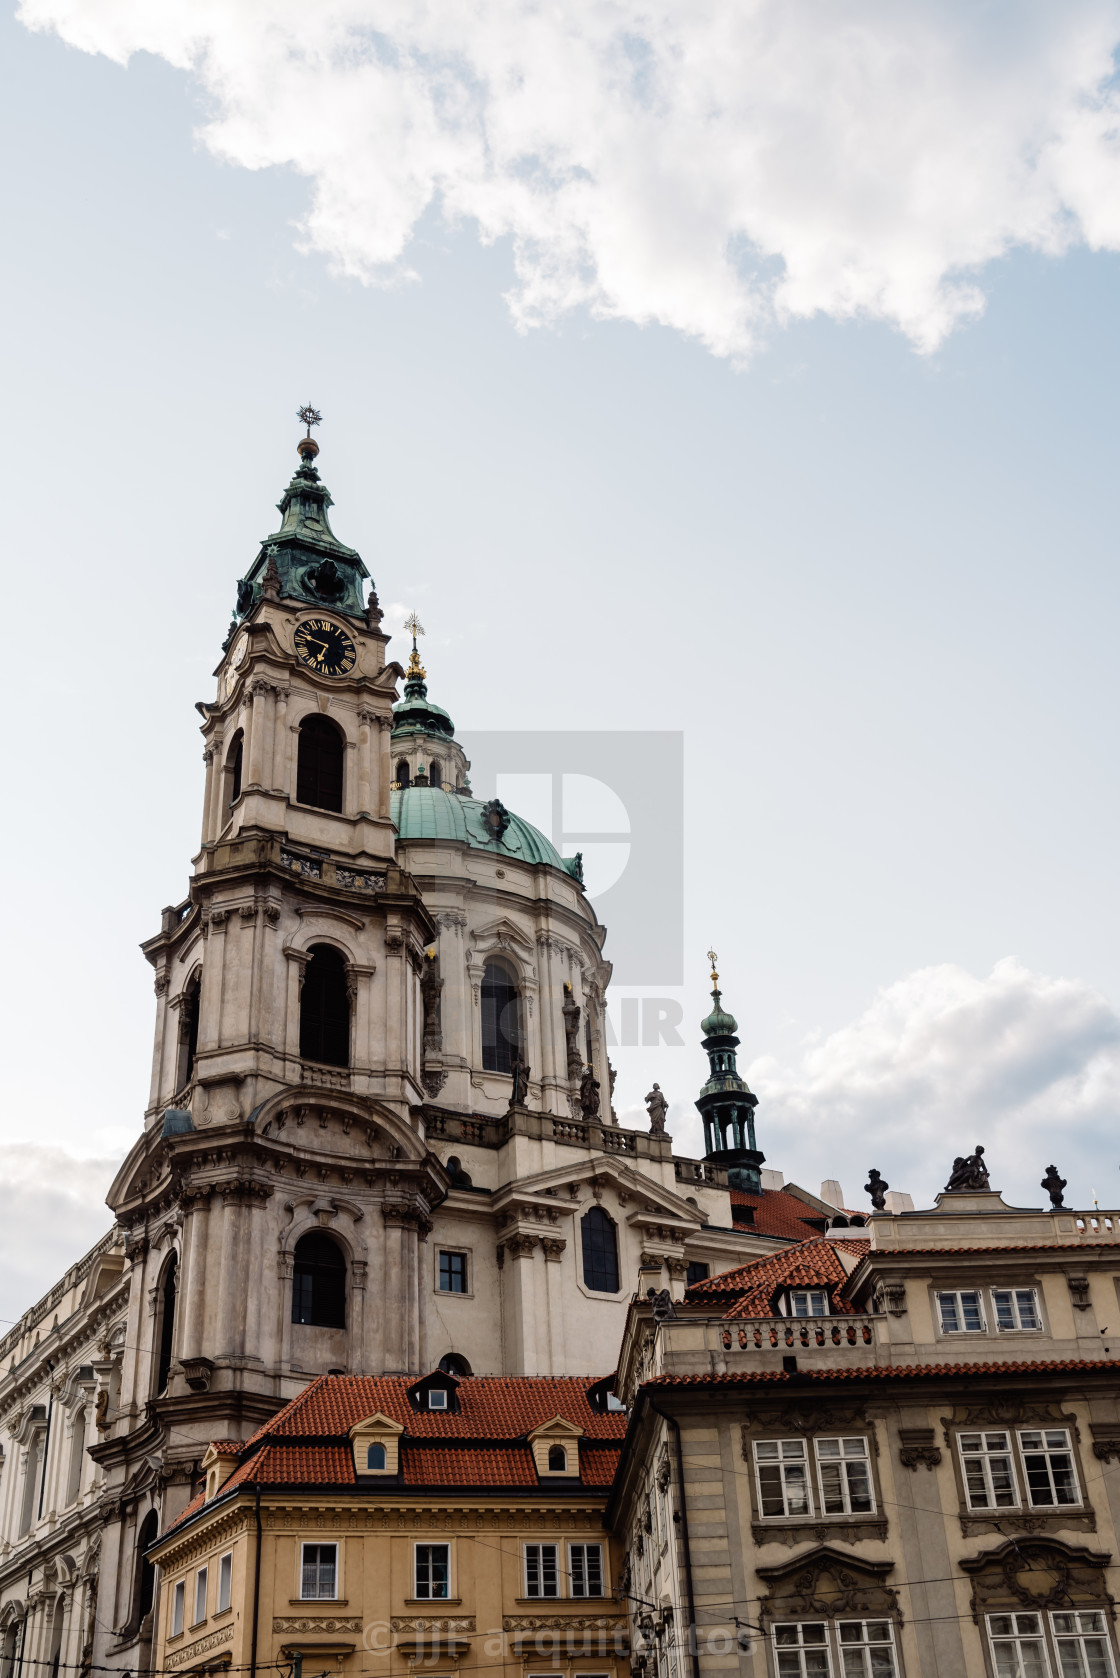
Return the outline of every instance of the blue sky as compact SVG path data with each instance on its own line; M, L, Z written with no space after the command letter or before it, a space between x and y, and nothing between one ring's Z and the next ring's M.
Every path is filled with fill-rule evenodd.
M385 274L345 274L392 241L377 206L400 182L328 76L301 92L258 52L263 87L244 92L247 24L236 4L204 6L212 59L193 71L151 50L110 61L145 42L125 5L41 2L0 24L6 249L4 254L9 765L2 1124L10 1185L33 1217L40 1191L69 1209L57 1254L98 1234L110 1164L138 1131L146 1095L153 993L137 944L184 891L199 824L202 770L193 701L208 695L234 591L294 464L295 406L315 401L336 532L363 553L385 603L423 616L432 693L464 727L684 729L686 745L686 1048L620 1052L619 1105L635 1123L652 1076L670 1095L679 1146L691 1150L708 943L719 948L726 996L740 1018L768 1162L810 1185L838 1176L855 1202L868 1164L927 1199L957 1153L982 1139L1004 1188L1026 1200L1054 1156L1079 1203L1113 1204L1120 1041L1116 863L1118 264L1107 206L1118 199L1109 87L1098 79L1094 156L1068 140L1086 94L1053 86L1063 56L1029 7L968 177L933 118L881 207L865 213L882 133L824 196L801 191L830 135L764 132L784 194L755 192L748 208L776 245L736 292L724 270L743 233L697 211L738 191L734 160L637 179L630 150L579 227L545 188L527 207L504 175L500 210L463 164L454 220L421 201ZM994 162L999 134L1031 135L1046 116L1065 137L1053 187ZM1070 7L1083 57L1120 34L1114 7ZM973 42L951 85L984 87L989 44ZM13 1288L27 1298L53 1272L8 1261ZM683 117L642 93L656 127L678 135ZM198 132L222 116L224 158ZM814 259L843 247L847 281ZM934 32L953 8L913 8ZM570 183L587 168L555 142ZM871 38L887 14L859 7ZM459 131L431 143L468 155ZM825 69L807 58L805 99ZM70 1158L107 1162L72 1176Z

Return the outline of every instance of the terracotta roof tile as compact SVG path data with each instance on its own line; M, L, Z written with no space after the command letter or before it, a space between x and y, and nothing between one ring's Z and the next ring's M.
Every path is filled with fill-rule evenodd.
M963 1377L1081 1372L1120 1372L1120 1360L1078 1360L999 1362L968 1364L939 1364L816 1368L793 1372L782 1370L752 1370L722 1374L666 1375L652 1377L642 1386L659 1386L748 1385L756 1383L791 1382L800 1385L810 1382L824 1384L838 1380L921 1379L929 1377Z
M495 1486L535 1486L539 1482L531 1449L527 1446L510 1448L446 1449L424 1445L402 1448L402 1477L407 1485L452 1487Z
M757 1195L733 1188L730 1192L733 1222L737 1227L748 1228L759 1234L800 1241L820 1233L826 1221L824 1215L819 1213L795 1196L783 1190L763 1190ZM736 1208L753 1209L753 1217L736 1218Z
M855 1307L838 1296L848 1274L835 1250L840 1242L818 1237L749 1262L730 1271L691 1286L686 1293L688 1303L729 1306L725 1314L729 1318L768 1317L774 1314L774 1296L778 1290L788 1288L826 1288L829 1292L833 1314L851 1314ZM866 1243L844 1240L846 1250L863 1251Z
M1120 1239L1110 1240L1093 1236L1083 1242L1055 1243L1025 1243L996 1246L945 1246L924 1248L914 1247L893 1247L876 1246L872 1251L875 1256L883 1255L904 1257L913 1256L935 1256L941 1254L1006 1253L1011 1252L1060 1252L1064 1254L1083 1253L1120 1246Z
M459 1413L414 1410L406 1395L416 1381L408 1377L325 1376L315 1381L296 1399L261 1428L250 1443L266 1438L346 1435L354 1425L378 1411L403 1424L411 1436L436 1438L517 1439L559 1413L583 1429L590 1438L619 1438L625 1430L625 1416L594 1411L585 1396L595 1378L513 1377L465 1378L458 1387Z

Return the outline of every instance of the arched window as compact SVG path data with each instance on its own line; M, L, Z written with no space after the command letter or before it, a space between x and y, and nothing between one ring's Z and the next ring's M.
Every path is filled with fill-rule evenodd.
M583 1271L585 1284L590 1290L613 1293L619 1290L619 1268L616 1229L608 1214L601 1207L593 1206L581 1220Z
M410 772L409 765L407 760L401 760L396 767L396 774L395 779L400 789L408 789L410 782Z
M226 756L226 817L241 794L242 788L244 735L239 729Z
M184 1090L192 1079L196 1057L200 1010L200 975L196 974L187 982L179 1009L179 1062L176 1090Z
M343 737L335 724L319 713L312 713L304 718L299 727L296 798L299 803L331 811L341 812L343 808L343 768L344 746Z
M13 1620L4 1631L2 1650L0 1650L0 1678L15 1678L17 1650L19 1646L21 1627L21 1621Z
M371 1471L384 1471L386 1467L386 1446L382 1443L371 1443L367 1450L367 1469Z
M50 1653L50 1664L51 1678L58 1678L63 1639L65 1612L65 1597L59 1595L53 1604Z
M144 1519L137 1538L137 1560L138 1564L136 1610L134 1617L137 1628L145 1616L151 1612L154 1600L155 1566L148 1558L145 1552L155 1542L159 1532L159 1514L152 1508Z
M301 1238L295 1247L292 1304L292 1323L331 1328L345 1328L346 1261L338 1245L325 1233L312 1231Z
M66 1505L72 1505L79 1498L85 1455L86 1429L86 1411L84 1405L76 1410L73 1420L71 1435L66 1497Z
M438 760L433 760L429 767L429 784L433 787L442 787L442 771L441 766Z
M471 1368L466 1358L459 1354L449 1353L440 1359L438 1366L439 1370L459 1378L469 1377L471 1373Z
M562 1445L554 1444L549 1447L548 1456L548 1468L550 1472L567 1472L567 1449Z
M177 1257L173 1253L168 1262L160 1289L158 1332L158 1358L155 1391L157 1396L166 1390L173 1356L177 1278Z
M337 949L327 945L315 945L310 948L300 999L300 1058L331 1065L348 1066L350 1061L350 1007L345 959Z
M520 1044L520 1027L518 997L515 980L506 967L497 963L485 964L481 995L481 1018L483 1069L509 1075Z

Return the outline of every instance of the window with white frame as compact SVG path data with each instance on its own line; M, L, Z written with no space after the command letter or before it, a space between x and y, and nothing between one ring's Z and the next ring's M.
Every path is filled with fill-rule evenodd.
M818 1483L822 1511L827 1514L873 1513L874 1505L867 1440L861 1436L819 1439L815 1441Z
M842 1678L898 1678L892 1626L888 1620L855 1620L837 1622L837 1632Z
M185 1613L185 1580L180 1580L175 1583L172 1595L171 1616L171 1629L170 1634L173 1638L183 1633Z
M1050 1625L1056 1649L1058 1668L1063 1678L1114 1678L1115 1668L1103 1611L1085 1611L1076 1612L1051 1612Z
M862 1620L842 1620L831 1624L820 1621L777 1623L772 1629L777 1678L832 1678L834 1671L842 1678L899 1678L892 1624L888 1620Z
M525 1593L527 1598L558 1597L559 1591L558 1545L538 1543L524 1545Z
M946 1334L986 1331L981 1292L977 1289L951 1292L937 1292L937 1296L941 1333Z
M448 1391L443 1388L430 1388L427 1394L427 1406L429 1410L438 1410L445 1411L449 1409Z
M998 1678L1049 1678L1049 1668L1046 1656L1042 1617L1037 1612L987 1615L987 1625L993 1665Z
M192 1623L196 1625L205 1620L207 1611L207 1591L208 1569L204 1567L197 1571L195 1578L194 1605L194 1614Z
M992 1289L992 1300L997 1331L1038 1331L1042 1326L1035 1288Z
M822 1622L776 1623L773 1629L774 1652L778 1678L831 1678L826 1624Z
M822 1289L811 1290L791 1290L789 1297L791 1315L799 1318L829 1316L829 1299L827 1291Z
M223 1612L231 1607L232 1592L233 1553L229 1552L220 1558L219 1569L217 1612Z
M1019 1430L1018 1441L1029 1502L1035 1507L1077 1506L1081 1501L1069 1433L1064 1429Z
M968 1505L972 1509L1015 1508L1020 1504L1014 1473L1009 1434L1005 1431L984 1431L957 1435Z
M763 1518L804 1516L812 1513L806 1445L802 1440L755 1441L754 1451L760 1511Z
M588 1544L569 1544L569 1565L571 1596L576 1597L602 1597L603 1590L602 1545Z
M337 1598L337 1544L304 1543L302 1547L300 1599L308 1600Z
M449 1598L450 1582L450 1547L448 1543L436 1544L416 1544L415 1549L415 1598L424 1600L445 1599Z

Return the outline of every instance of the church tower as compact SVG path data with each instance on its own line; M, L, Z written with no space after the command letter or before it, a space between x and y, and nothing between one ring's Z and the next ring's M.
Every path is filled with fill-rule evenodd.
M754 1113L758 1100L738 1073L736 1052L739 1045L737 1020L723 1009L715 952L710 950L713 1009L701 1023L702 1045L710 1060L710 1074L695 1104L703 1120L705 1140L705 1160L726 1170L729 1187L757 1195L761 1190L760 1168L766 1157L756 1146Z

